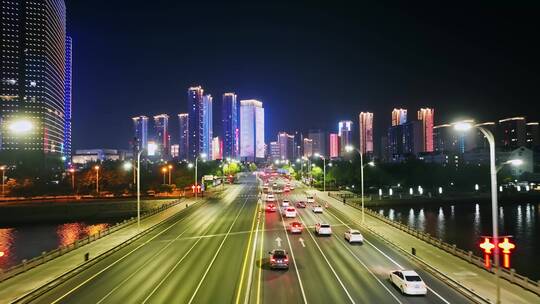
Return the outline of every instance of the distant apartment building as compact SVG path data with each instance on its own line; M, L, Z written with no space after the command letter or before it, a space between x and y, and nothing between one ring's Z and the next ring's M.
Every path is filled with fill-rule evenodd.
M497 128L498 132L497 136L498 142L499 147L503 149L508 151L513 150L526 145L526 121L525 117L511 117L513 118L500 119Z
M240 100L240 156L242 160L251 161L256 161L265 157L264 126L264 110L262 102L254 99Z
M340 157L340 139L338 134L336 133L330 133L329 136L329 158L331 159L335 159Z
M374 149L373 138L373 113L369 112L361 112L359 115L359 133L360 137L359 146L360 151L364 154L373 154Z
M222 117L223 139L223 157L228 158L236 158L238 155L238 140L239 142L238 133L239 129L238 116L238 108L237 95L234 93L224 93L222 101Z
M113 160L111 161L120 160L124 160L132 157L133 154L127 151L120 150L114 149L80 149L75 151L73 155L72 163L79 165L84 165L88 163L102 162L108 160Z
M289 160L291 161L295 159L295 146L294 135L291 135L285 132L279 132L278 135L277 141L279 145L280 149L280 158L285 160Z
M530 149L538 149L540 146L539 122L530 122L526 124L526 146Z
M407 111L408 110L399 108L394 108L392 112L392 126L395 126L403 124L407 122Z
M303 141L303 156L308 158L314 155L313 150L313 140L308 138L304 138Z
M280 149L279 145L277 141L272 141L274 142L270 142L269 146L269 150L268 154L271 161L280 160L281 158Z
M421 122L421 152L433 152L434 150L433 134L434 120L434 109L430 108L421 108L418 112L418 121Z
M176 159L178 159L179 155L179 145L177 144L172 144L170 150L170 154L171 158Z
M344 156L346 152L346 150L345 152L346 147L352 145L352 121L346 120L348 121L340 121L338 124L338 133L340 141L340 156Z
M178 158L181 160L187 160L189 157L189 144L190 140L189 125L189 113L178 113L179 125L179 145Z
M203 96L202 100L202 104L200 114L200 138L199 136L200 143L199 145L201 153L203 153L210 156L212 152L213 126L213 100L212 96L208 94Z
M133 143L133 147L135 151L140 151L147 148L148 144L148 116L138 116L132 118L134 131Z
M202 148L200 144L202 135L203 123L202 117L203 105L202 107L204 90L201 86L196 86L188 88L187 97L188 95L188 104L189 110L188 114L189 122L188 121L189 129L189 142L188 140L189 147L188 160L193 160L197 157L202 153Z
M309 130L308 135L307 137L313 141L312 144L312 149L313 155L317 153L321 155L328 156L328 145L327 147L328 140L328 136L327 132L319 129L311 129L313 130Z
M218 137L214 137L212 141L212 160L220 160L224 159L223 152L223 141Z
M170 159L170 154L169 156L170 148L170 144L169 123L168 124L169 116L166 114L161 114L153 117L154 119L155 141L157 145L157 155L166 160Z

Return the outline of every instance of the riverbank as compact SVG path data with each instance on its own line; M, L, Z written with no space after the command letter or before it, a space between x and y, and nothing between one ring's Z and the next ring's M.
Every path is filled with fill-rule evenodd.
M427 206L432 205L440 205L477 204L491 203L491 195L488 193L461 193L463 194L439 195L430 197L426 196L395 195L394 197L383 196L382 198L374 195L366 196L364 203L366 207L383 207L417 205ZM498 194L498 201L499 205L507 205L527 203L534 203L540 201L540 192L528 192L526 193ZM343 202L344 199L347 203L358 204L361 202L360 196L341 192L329 192L329 195Z
M87 201L88 200L33 201L4 203L0 204L0 227L24 224L49 223L65 222L72 221L109 221L113 219L122 219L129 218L136 215L137 209L137 203L135 199L104 199ZM141 200L141 210L142 212L159 207L177 199L175 198L167 198L163 199L147 199Z

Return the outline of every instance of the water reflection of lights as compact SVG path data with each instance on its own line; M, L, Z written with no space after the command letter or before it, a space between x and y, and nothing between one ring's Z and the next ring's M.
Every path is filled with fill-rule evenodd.
M69 245L73 243L77 240L83 238L87 236L96 234L100 231L105 229L110 225L106 224L101 224L87 225L83 223L69 223L58 226L57 232L59 239L59 246L65 246Z
M478 203L474 205L476 206L475 207L474 220L473 220L475 231L477 235L481 233L481 229L480 214L480 207Z
M5 268L4 265L6 265L7 261L10 257L9 253L13 244L14 238L14 229L12 228L6 228L4 229L0 229L0 268Z
M443 236L444 238L445 228L445 219L444 212L442 207L439 207L438 215L437 220L437 226L438 236L442 238Z
M414 212L413 208L410 208L408 218L408 226L411 227L416 227L415 222L414 216Z
M395 218L394 209L390 209L389 211L389 215L388 217L392 220L396 219Z

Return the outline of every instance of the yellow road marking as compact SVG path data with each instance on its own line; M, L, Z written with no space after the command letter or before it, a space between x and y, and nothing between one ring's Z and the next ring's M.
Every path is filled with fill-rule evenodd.
M261 293L261 283L263 256L264 239L265 219L265 212L262 212L262 226L261 233L260 252L259 257L260 261L258 275L257 292L256 303L258 304L260 303Z
M241 274L241 277L239 286L235 303L238 304L240 301L241 292L245 274L245 270L247 265L247 261L249 256L249 250L251 246L252 238L255 224L256 216L258 212L259 208L259 204L257 203L254 214L252 222L251 230L249 238L248 244L246 247L245 257L243 263Z

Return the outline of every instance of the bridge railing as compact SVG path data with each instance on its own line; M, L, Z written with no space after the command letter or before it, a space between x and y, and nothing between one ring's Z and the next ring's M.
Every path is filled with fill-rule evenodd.
M0 270L0 282L4 281L17 275L25 272L33 268L52 260L81 247L99 239L134 223L137 221L137 217L132 217L117 223L103 230L96 233L77 240L70 244L62 246L47 252L45 251L39 256L37 256L29 260L24 259L21 263L4 270ZM159 207L150 210L141 214L141 219L149 217L165 210L180 203L181 199L179 199L172 202L164 204Z
M497 268L490 262L491 267L486 270L484 258L474 255L472 251L466 251L457 247L455 244L449 244L445 242L440 238L436 238L427 233L414 229L408 226L393 220L388 217L367 208L364 209L366 213L382 221L407 233L428 243L451 254L460 258L476 266L494 274ZM516 273L515 269L507 269L499 266L499 271L500 277L525 289L540 295L540 280L535 281L525 276ZM349 205L360 210L360 205L356 203L352 203L345 200L345 204ZM329 196L344 202L337 197L330 195ZM319 197L315 198L324 201Z

